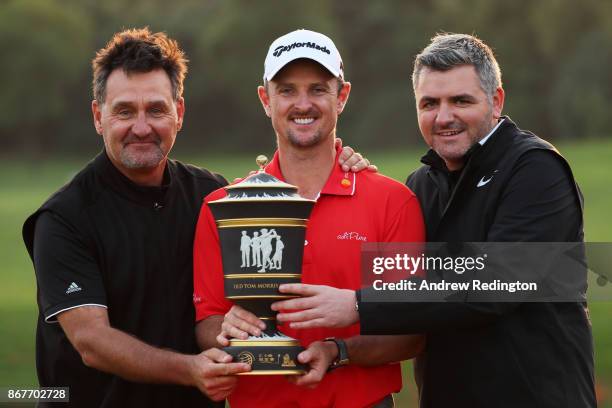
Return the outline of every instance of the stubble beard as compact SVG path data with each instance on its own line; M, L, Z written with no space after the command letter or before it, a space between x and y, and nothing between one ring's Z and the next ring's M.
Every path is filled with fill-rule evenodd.
M442 142L439 146L435 141L432 147L438 154L438 155L447 161L451 161L460 162L471 148L483 138L484 138L491 129L492 115L492 105L482 121L479 125L474 136L469 136L468 140L461 140L458 144L448 145ZM463 124L461 124L465 132L469 129Z
M133 151L128 144L121 150L120 159L122 165L129 169L135 169L152 168L158 166L163 159L164 155L159 143L152 144L144 151Z
M314 146L318 144L322 141L323 137L322 132L318 130L309 138L305 140L302 138L300 138L291 130L287 132L287 136L290 143L295 147L305 148Z

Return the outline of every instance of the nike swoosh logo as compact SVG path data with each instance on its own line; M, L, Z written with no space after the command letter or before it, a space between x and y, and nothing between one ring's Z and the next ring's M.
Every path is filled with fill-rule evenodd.
M479 188L487 184L492 180L493 176L491 176L491 177L485 180L485 176L484 178L483 176L477 184L477 188Z

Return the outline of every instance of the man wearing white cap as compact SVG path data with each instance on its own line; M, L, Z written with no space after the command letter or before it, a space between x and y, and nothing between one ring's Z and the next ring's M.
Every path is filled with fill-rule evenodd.
M275 40L270 47L265 62L264 84L258 88L258 94L266 114L270 118L277 137L278 149L266 172L297 187L303 197L317 200L307 227L302 276L302 282L336 287L347 290L360 288L361 283L360 264L361 244L365 242L422 242L425 234L421 212L417 199L406 186L379 174L370 172L348 173L335 163L339 150L334 146L337 119L345 107L351 88L350 83L344 81L343 62L332 40L321 34L306 30L297 30ZM299 340L307 349L297 358L311 367L308 374L290 381L280 376L241 376L229 400L232 407L393 407L392 394L401 389L401 375L399 361L413 357L422 349L422 338L418 336L360 336L358 324L342 329L293 330L288 327L280 327L284 333ZM222 266L217 231L209 209L206 203L201 210L196 233L194 253L194 284L198 342L202 348L227 346L229 337L246 339L249 335L259 335L265 324L245 310L231 304L224 298ZM218 190L207 197L206 202L225 196L225 190Z
M352 293L332 288L301 288L297 285L282 285L280 292L302 294L307 291L311 297L287 300L273 306L289 312L277 315L278 321L289 322L296 330L317 327L339 327L360 321L363 334L404 333L426 333L427 347L416 360L415 369L419 391L420 407L573 408L596 408L592 334L588 309L583 297L587 286L586 271L563 273L555 268L554 276L567 287L579 286L571 299L560 297L550 280L541 281L546 271L521 258L524 281L537 281L543 291L525 298L498 297L493 301L461 301L453 295L445 302L376 302L363 291ZM472 34L437 34L415 59L412 79L419 127L430 149L422 159L424 165L409 176L407 183L420 198L427 226L427 238L433 242L489 242L500 243L541 242L581 243L583 239L583 200L569 165L551 144L529 132L522 130L506 116L502 116L505 95L502 85L500 67L490 47ZM539 256L552 264L553 253L542 250ZM509 267L500 276L502 280L512 278ZM479 276L492 275L492 267Z

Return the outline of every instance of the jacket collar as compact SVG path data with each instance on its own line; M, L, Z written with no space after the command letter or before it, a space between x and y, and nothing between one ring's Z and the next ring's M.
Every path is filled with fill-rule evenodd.
M356 182L357 180L356 173L350 172L344 172L338 162L338 158L341 152L341 148L336 148L336 153L334 165L328 178L319 195L327 194L328 195L351 196L355 194L356 190ZM282 181L286 181L280 168L279 152L277 149L272 160L265 168L266 173L274 176Z
M489 140L483 145L477 143L470 148L464 157L465 161L463 168L452 173L448 170L444 161L436 152L430 149L422 159L423 163L430 166L427 173L438 189L441 220L446 212L457 195L465 194L465 190L459 186L464 184L466 180L470 180L476 172L485 170L492 171L497 165L501 157L505 152L512 140L507 131L511 127L517 127L508 117L503 117L504 121L490 136Z
M482 144L478 142L471 146L466 153L464 157L465 169L472 158L480 156L480 152L485 152L491 149L499 142L496 136L503 132L507 127L512 126L516 127L516 126L507 115L500 117L500 122L502 121L491 134L487 136L487 143ZM429 149L427 153L421 158L421 162L437 170L443 171L447 173L449 172L444 161L433 149Z

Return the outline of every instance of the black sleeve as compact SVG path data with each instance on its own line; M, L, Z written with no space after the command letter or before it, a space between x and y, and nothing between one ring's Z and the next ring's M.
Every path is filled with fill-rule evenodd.
M217 180L219 184L219 188L221 188L226 186L229 184L227 180L222 175L217 173L213 173Z
M492 242L574 242L582 240L582 213L580 201L574 183L563 162L555 153L545 150L532 150L521 157L515 167L515 172L503 194L492 226L488 232L487 241Z
M408 175L406 180L404 184L410 188L412 191L414 186L413 183L413 179L416 172L417 171L413 172Z
M580 241L582 237L582 214L580 197L568 169L555 153L542 150L532 150L521 157L516 163L513 174L503 194L487 237L488 242L547 242ZM359 301L359 310L362 334L404 334L436 332L452 329L470 328L492 323L501 316L514 310L519 303L442 303L412 303L408 302L396 303L364 302Z
M34 235L33 258L39 293L39 306L46 322L57 322L57 314L66 310L85 305L92 305L106 307L106 296L98 265L92 252L85 244L86 240L73 228L57 215L48 211L41 213L36 222Z

